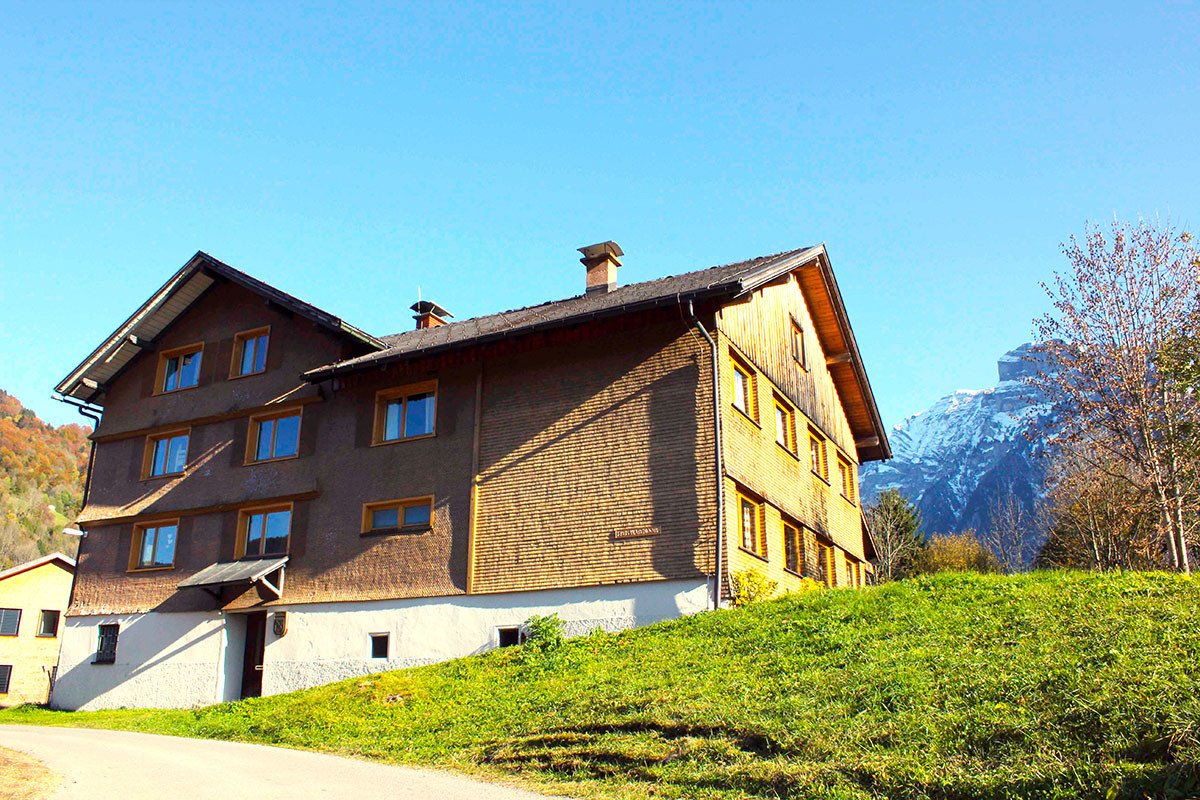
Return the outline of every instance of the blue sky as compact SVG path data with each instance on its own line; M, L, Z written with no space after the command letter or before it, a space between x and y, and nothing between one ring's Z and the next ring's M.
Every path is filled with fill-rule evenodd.
M577 294L584 280L575 247L614 238L627 252L622 284L825 241L884 417L889 426L952 390L992 385L997 355L1030 338L1031 320L1046 304L1038 283L1063 263L1058 244L1090 220L1161 215L1194 230L1200 222L1200 13L1195 5L1065 4L862 6L740 3L458 5L234 5L0 3L0 385L54 423L79 420L72 410L48 399L53 385L199 248L377 334L407 329L418 290L464 317Z

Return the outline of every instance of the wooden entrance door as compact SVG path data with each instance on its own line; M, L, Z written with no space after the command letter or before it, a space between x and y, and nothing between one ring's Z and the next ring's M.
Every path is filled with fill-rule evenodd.
M246 615L245 650L243 664L241 698L260 697L262 693L262 679L265 647L266 625L266 612L257 612Z

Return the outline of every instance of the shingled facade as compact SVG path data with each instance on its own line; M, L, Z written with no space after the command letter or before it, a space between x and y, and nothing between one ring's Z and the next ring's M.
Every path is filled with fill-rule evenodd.
M187 706L292 690L366 672L437 661L520 642L522 623L532 615L557 612L573 633L630 627L726 603L740 575L756 570L791 590L807 577L834 586L857 586L869 578L871 549L857 497L857 465L891 455L825 250L820 246L624 287L615 283L621 249L609 243L583 249L588 291L574 298L458 322L433 302L417 304L416 330L377 338L200 252L56 387L62 397L99 417L87 498L77 525L85 530L52 702L59 708Z

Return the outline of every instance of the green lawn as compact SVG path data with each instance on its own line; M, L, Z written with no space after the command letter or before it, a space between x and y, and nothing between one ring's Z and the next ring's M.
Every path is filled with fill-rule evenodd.
M732 611L707 614L624 633L583 638L544 658L509 649L439 665L354 679L308 691L190 711L51 712L26 708L0 712L0 722L97 726L278 744L515 778L547 791L618 797L974 798L1200 796L1200 585L1179 577L1160 574L1097 575L1041 573L1015 577L946 574L860 591L819 591Z

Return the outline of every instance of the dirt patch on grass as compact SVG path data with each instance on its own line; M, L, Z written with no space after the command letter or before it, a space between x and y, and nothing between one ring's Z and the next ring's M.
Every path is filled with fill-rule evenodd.
M46 800L58 783L57 777L37 760L24 754L0 747L0 800Z

